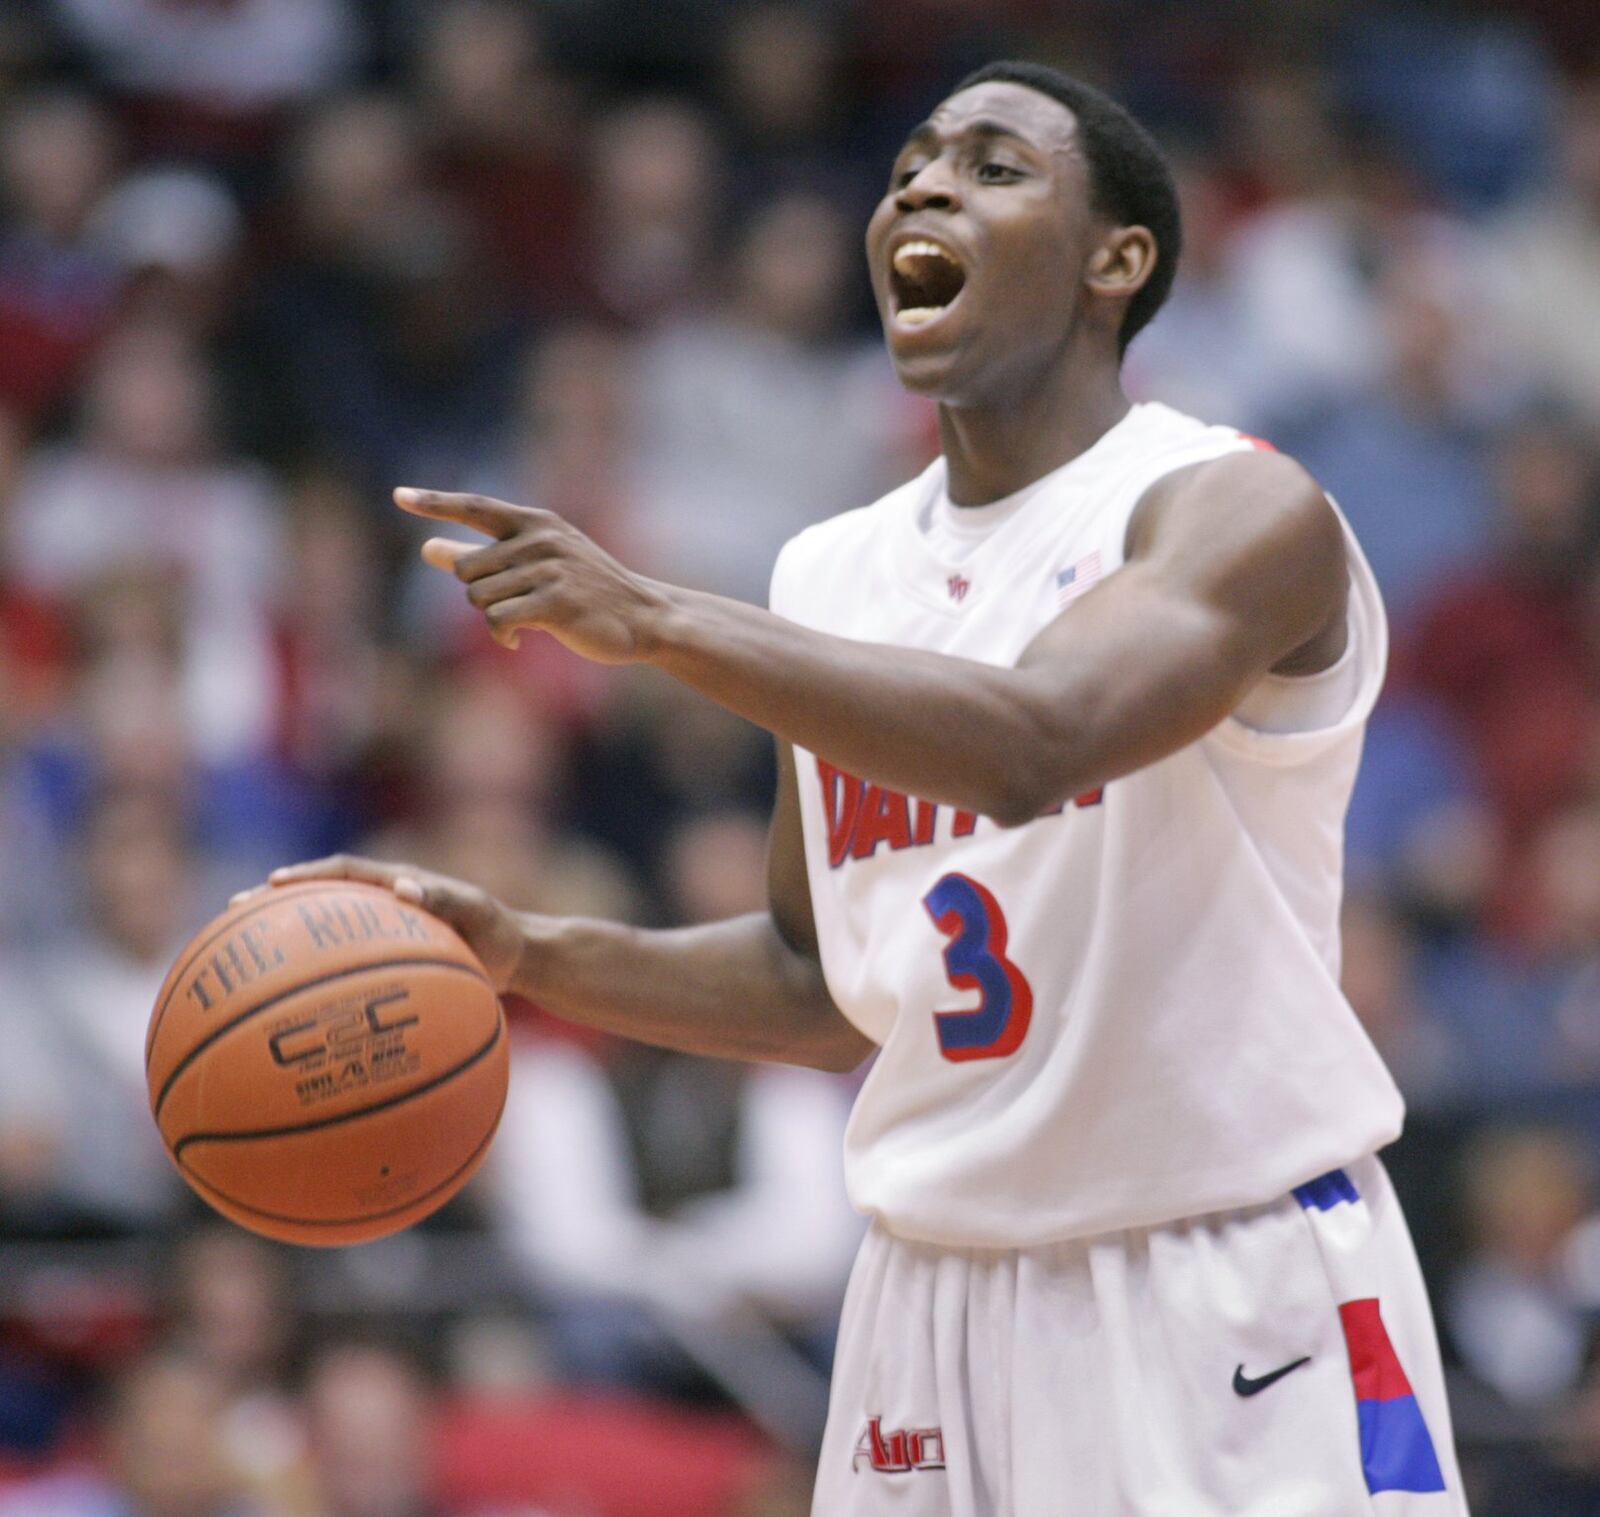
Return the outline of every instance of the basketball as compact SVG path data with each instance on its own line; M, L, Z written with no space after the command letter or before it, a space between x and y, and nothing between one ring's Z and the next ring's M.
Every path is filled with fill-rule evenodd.
M254 894L215 919L182 950L166 978L151 1016L145 1051L150 1105L167 1151L186 1182L217 1211L248 1229L285 1242L329 1246L367 1241L398 1231L438 1209L468 1181L487 1151L503 1110L508 1081L507 1039L498 996L478 960L452 927L380 888L347 881L314 881Z

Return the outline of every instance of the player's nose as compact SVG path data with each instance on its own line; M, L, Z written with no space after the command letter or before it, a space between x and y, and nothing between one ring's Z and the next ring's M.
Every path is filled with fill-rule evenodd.
M958 189L951 167L943 157L932 159L916 172L913 178L896 191L896 204L901 213L909 214L926 209L950 211L959 209L961 203Z

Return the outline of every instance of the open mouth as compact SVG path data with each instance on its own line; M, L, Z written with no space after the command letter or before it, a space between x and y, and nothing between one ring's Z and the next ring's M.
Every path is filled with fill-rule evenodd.
M948 250L927 239L914 239L901 244L891 255L890 286L896 319L905 325L921 325L938 317L960 294L967 278L965 269Z

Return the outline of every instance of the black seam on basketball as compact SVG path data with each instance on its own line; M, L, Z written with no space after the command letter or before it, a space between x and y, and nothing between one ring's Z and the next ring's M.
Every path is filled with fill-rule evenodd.
M336 1126L386 1110L428 1093L453 1079L489 1055L500 1041L504 1028L504 1019L497 1007L496 1026L489 1040L458 1064L418 1086L362 1108L300 1124L275 1128L224 1133L201 1132L188 1134L171 1145L172 1155L181 1162L182 1150L196 1142L235 1142L289 1136Z
M434 967L463 973L487 985L492 985L486 976L470 966L456 960L428 957L389 959L355 966L301 982L249 1008L217 1027L191 1049L169 1074L154 1103L153 1112L158 1122L164 1103L177 1079L206 1050L227 1034L263 1012L303 992L361 974L411 966Z
M145 1069L148 1074L160 1026L172 1000L182 985L187 973L212 944L264 910L311 888L327 885L323 880L309 880L286 886L271 887L272 893L246 912L229 918L213 932L193 947L193 951L180 969L176 965L170 974L173 978L172 987L156 1008L148 1034Z
M467 1159L442 1182L423 1194L389 1210L345 1219L305 1219L267 1211L237 1200L178 1160L183 1172L198 1189L210 1192L231 1206L260 1218L308 1228L350 1226L379 1220L411 1210L447 1189L475 1164L496 1135L506 1106L507 1099L503 1098L487 1134Z

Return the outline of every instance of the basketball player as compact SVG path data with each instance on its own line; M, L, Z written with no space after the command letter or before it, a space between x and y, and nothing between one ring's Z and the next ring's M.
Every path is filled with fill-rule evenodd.
M1002 63L971 76L905 142L866 240L889 351L905 385L938 401L943 457L881 502L805 530L779 555L768 612L639 577L552 514L470 496L399 490L404 509L483 531L488 547L431 540L423 556L456 574L501 640L538 628L600 663L646 662L775 733L782 757L766 914L675 932L515 915L468 883L348 857L280 871L273 881L343 876L384 884L457 924L501 986L573 1020L679 1049L848 1070L876 1051L846 1139L849 1192L872 1220L848 1291L815 1501L817 1517L1347 1517L1464 1514L1430 1312L1403 1219L1375 1152L1399 1133L1402 1100L1338 989L1342 822L1387 653L1384 614L1370 570L1335 508L1299 466L1250 438L1123 395L1120 356L1171 288L1181 235L1168 167L1146 133L1109 99L1050 70Z

